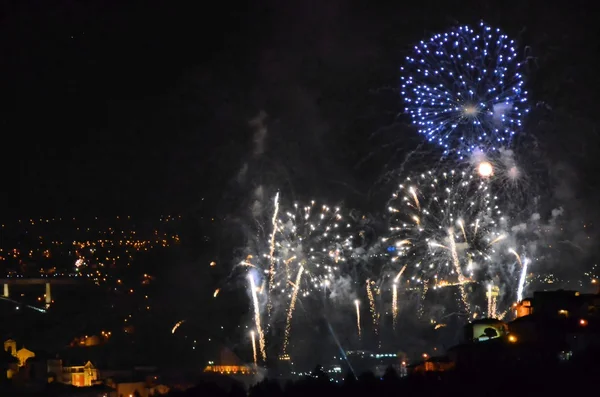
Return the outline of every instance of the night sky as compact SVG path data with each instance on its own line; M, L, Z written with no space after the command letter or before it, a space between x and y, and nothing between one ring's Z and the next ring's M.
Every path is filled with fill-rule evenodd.
M177 5L156 1L119 2L101 1L55 1L47 2L15 2L2 13L0 66L4 100L0 117L3 136L4 216L29 216L39 214L137 214L186 213L208 204L222 215L243 216L249 205L252 190L261 185L270 193L278 189L295 198L324 197L375 213L382 208L377 196L390 194L382 175L399 165L421 140L401 113L402 104L398 89L400 64L413 42L457 23L476 23L481 18L517 38L528 61L528 84L533 106L520 146L521 158L550 181L540 192L554 208L577 199L576 211L587 205L586 216L595 216L598 194L596 149L600 139L597 132L598 30L596 12L585 8L586 1L573 1L565 9L543 1L460 1L421 1L406 5L376 5L355 1L268 1L201 6L187 2ZM260 134L251 120L259 118L266 129ZM416 156L429 156L437 148L425 147Z

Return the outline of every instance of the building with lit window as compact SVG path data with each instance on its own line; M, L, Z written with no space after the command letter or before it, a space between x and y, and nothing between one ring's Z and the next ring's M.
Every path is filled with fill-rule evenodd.
M264 370L252 364L244 364L237 355L227 348L222 348L218 360L210 361L208 362L203 371L204 375L214 380L215 376L220 377L226 377L241 383L246 387L248 387L254 384L264 376Z
M533 297L524 299L523 301L517 304L516 311L517 318L534 314L548 318L568 318L579 317L583 318L600 316L600 294L582 294L578 291L560 290L556 291L538 291L534 293Z
M99 377L98 370L89 360L81 365L64 365L65 363L60 359L53 359L47 361L48 374L49 380L79 387L85 387L95 385L99 383Z
M531 298L524 299L515 306L516 319L508 323L493 319L478 320L466 325L463 343L448 350L448 356L459 367L468 367L474 369L480 367L498 365L535 365L536 362L545 365L552 362L559 363L587 356L594 352L600 351L600 294L582 294L576 291L536 291Z

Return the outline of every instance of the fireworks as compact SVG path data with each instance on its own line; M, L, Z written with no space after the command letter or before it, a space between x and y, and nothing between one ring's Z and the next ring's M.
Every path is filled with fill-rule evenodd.
M371 280L367 280L366 283L366 289L367 295L369 302L369 306L372 318L374 330L376 335L378 336L379 322L379 317L378 313L376 309L375 301L371 286L371 283L375 284Z
M517 301L520 302L523 300L523 294L525 286L526 279L529 262L529 261L526 257L522 264L522 269L521 269L519 281L517 293Z
M515 42L498 30L482 23L475 28L461 26L434 36L416 46L402 69L401 93L405 101L405 110L425 138L442 146L445 154L456 152L459 162L448 167L449 157L437 164L437 168L402 180L388 203L390 217L388 235L374 238L375 244L367 246L365 222L347 214L343 209L311 202L307 205L286 203L285 196L276 193L262 219L255 219L259 226L246 257L238 266L250 273L249 284L254 316L252 343L255 364L259 352L263 362L272 343L281 349L281 357L289 357L292 349L291 330L299 325L294 318L297 304L303 313L325 317L331 331L330 315L356 317L356 344L369 344L361 325L361 300L368 303L369 325L380 347L386 332L384 315L391 315L387 310L391 305L392 329L396 332L403 312L398 305L409 301L412 295L419 299L420 307L412 315L425 316L424 304L434 295L447 293L438 289L449 287L456 289L459 309L450 314L465 314L469 320L485 311L485 296L487 296L487 316L501 318L507 313L502 297L521 300L526 281L528 262L507 247L516 243L517 235L527 226L517 225L511 228L519 202L513 198L524 196L506 188L524 186L524 177L509 146L512 137L521 130L527 110L527 93ZM328 299L338 307L329 311ZM438 307L448 307L451 303L444 301ZM520 277L515 277L518 261ZM424 320L437 324L431 317ZM338 293L344 283L344 293Z
M392 311L393 321L392 325L394 330L396 329L398 312L398 287L396 282L393 283L392 296Z
M248 276L250 287L253 305L254 311L254 316L255 326L258 333L259 339L259 343L262 359L266 362L266 347L264 334L262 329L261 320L260 308L257 293L257 289L255 284L253 275L249 274Z
M497 298L499 294L499 288L492 284L488 284L486 294L488 302L487 310L487 314L489 318L498 318L499 316L497 312Z
M240 267L257 269L256 275L264 274L262 293L266 294L266 310L264 314L254 283L259 281L250 276L250 286L254 311L254 321L263 360L266 342L261 330L261 322L266 321L267 327L285 318L282 354L286 355L290 341L290 335L297 299L322 299L323 295L313 293L321 290L327 296L327 287L331 293L335 293L335 280L347 271L348 262L353 254L353 240L356 229L351 218L344 215L342 208L319 205L315 202L303 206L296 204L288 210L277 193L273 202L272 212L269 218L270 233L266 241L257 241L257 255L247 255L246 259L240 263Z
M443 282L457 282L462 285L468 280L465 274L472 277L476 269L484 267L489 260L495 244L504 238L497 221L503 216L496 202L496 198L490 191L487 180L469 172L450 170L446 172L430 171L403 181L393 195L389 205L391 216L390 234L396 254L404 263L408 261L411 275L410 282L419 284L426 280L433 281L434 285Z
M182 321L177 322L172 329L172 334L174 334L179 327L186 321L184 320L180 320Z
M361 327L360 310L360 304L359 300L355 300L356 316L357 330L357 334L360 339L361 337L362 331Z
M478 166L478 172L481 177L489 177L493 175L493 169L492 164L487 161L482 161Z
M294 205L294 211L281 211L281 215L274 223L275 227L269 255L263 255L264 260L268 260L270 268L269 278L273 280L270 288L271 298L276 300L276 296L285 295L291 285L289 282L299 267L303 266L308 280L300 290L300 295L305 298L313 291L320 289L329 282L334 280L352 254L353 248L353 234L355 230L350 219L344 216L340 208L333 208L326 205L319 206L313 201L309 206Z
M287 355L287 350L289 343L289 339L291 328L291 323L293 315L300 286L301 278L304 269L301 265L300 267L294 284L294 288L289 306L287 315L285 332L283 350L283 355Z
M482 147L493 149L505 146L519 129L527 112L527 93L524 89L523 66L518 59L516 43L498 29L494 29L482 22L475 28L460 26L447 32L435 35L415 46L413 54L406 57L406 64L402 69L401 93L405 101L405 111L428 141L440 144L446 152L453 151L460 153Z
M473 151L469 159L470 164L475 168L480 177L490 179L490 183L494 185L495 192L500 195L509 197L513 200L531 194L531 187L527 182L528 178L518 165L513 151L505 148L501 148L497 151L492 153L485 153L480 150Z
M253 354L253 362L256 367L258 361L257 354L257 350L255 332L253 331L251 331L251 339Z
M269 255L270 262L269 271L269 292L273 289L274 285L275 269L275 258L274 254L275 248L275 240L277 232L277 218L279 211L279 192L275 195L274 204L274 208L272 220L272 229L269 247L270 248ZM268 313L270 317L272 307L271 294L269 294L268 307Z

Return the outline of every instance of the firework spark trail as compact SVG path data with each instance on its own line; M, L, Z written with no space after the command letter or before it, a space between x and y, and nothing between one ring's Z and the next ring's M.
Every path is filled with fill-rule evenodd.
M486 292L487 298L487 309L488 317L493 318L492 314L491 316L492 308L492 288L491 284L488 284L487 289L487 294Z
M498 315L497 318L497 319L502 321L508 312L510 310L508 309Z
M467 297L466 291L464 285L465 279L462 273L459 260L454 236L454 232L453 228L449 228L448 232L448 236L450 243L450 247L452 259L455 271L457 272L461 297L462 300L468 315L470 316L470 308Z
M182 321L177 322L172 329L172 334L174 334L179 327L186 321L184 320L180 320Z
M301 280L301 278L304 268L301 264L295 281L294 288L291 299L288 311L287 316L285 331L283 349L283 355L287 354L287 350L289 343L289 339L291 328L291 323L293 316L294 311Z
M448 287L459 286L462 284L467 284L474 283L474 281L470 279L465 279L462 283L456 282L452 283L445 280L443 280L439 282L434 285L434 289L439 289Z
M423 283L423 287L421 297L421 302L420 300L418 315L420 319L423 315L424 313L424 309L425 299L428 291L429 285L429 281L424 279Z
M396 329L397 320L398 312L398 304L397 300L398 300L397 290L397 286L396 282L394 282L392 292L392 308L393 322L392 324L394 332Z
M516 258L520 266L523 267L523 264L520 257L516 251L514 249L510 248L509 251L509 253L512 253Z
M525 258L521 272L518 286L517 295L517 301L520 302L523 300L523 294L526 280L527 272L529 261L527 258Z
M256 286L252 274L249 274L248 277L252 296L254 311L254 318L256 330L258 333L260 350L263 361L266 361L266 352L265 339L261 324L261 318Z
M488 318L496 318L498 317L497 310L497 300L493 285L491 282L487 287L487 294L488 306L487 310Z
M492 245L501 241L502 241L508 237L504 234L502 234L490 242L490 245Z
M497 297L499 293L498 287L495 287L493 283L489 283L487 287L487 292L486 294L488 302L488 307L487 312L488 318L493 318L498 319L497 304Z
M411 194L414 200L416 207L420 212L421 209L420 204L415 188L411 186L409 189L409 191Z
M468 240L464 227L464 221L461 219L460 218L457 222L459 226L460 227L465 241L469 241Z
M240 266L247 267L257 268L256 266L251 263L251 259L254 257L251 255L247 255L246 259L239 264Z
M272 231L270 243L270 249L269 258L270 262L269 273L269 286L268 288L270 292L274 287L275 267L275 259L274 255L275 249L275 240L277 229L277 218L279 210L279 192L276 193L274 200L274 210L272 220ZM270 316L272 308L271 294L269 293L268 297L268 302L267 306L268 310L268 315Z
M257 366L257 349L256 342L255 333L252 329L251 333L251 337L253 353L253 361L255 366Z
M220 291L220 288L217 288L214 292L213 296L215 299L218 295Z
M361 330L360 311L360 302L357 300L355 300L356 314L357 328L357 332L359 339L361 338L361 334L362 334Z
M367 295L369 300L370 310L372 317L374 329L374 331L377 337L379 337L379 332L378 315L376 310L375 301L371 286L371 280L367 280L366 285Z
M394 283L397 283L404 272L406 270L407 266L408 265L404 265L401 269L397 275L394 280Z

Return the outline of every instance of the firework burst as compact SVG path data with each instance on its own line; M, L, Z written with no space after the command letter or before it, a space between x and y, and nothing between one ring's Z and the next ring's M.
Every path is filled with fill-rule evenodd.
M450 170L441 172L431 171L404 180L393 195L389 205L391 215L390 236L391 249L398 261L408 264L408 282L414 285L425 285L434 289L458 284L465 309L469 312L469 304L464 285L473 281L479 273L485 275L491 265L496 245L504 240L506 236L501 227L502 213L496 202L496 198L489 189L489 180L469 170L463 171Z
M507 144L520 128L527 111L527 93L524 89L523 65L518 61L517 44L498 29L494 29L482 22L477 27L459 26L447 32L434 35L415 46L413 54L406 57L406 63L402 68L401 92L405 101L405 111L428 141L437 143L443 147L446 153L456 151L460 154L481 147L494 150Z
M261 355L264 361L266 346L270 339L269 332L263 337L262 324L265 323L268 330L271 325L285 322L282 344L283 355L288 354L294 314L297 302L309 299L319 300L327 298L327 294L335 293L336 279L347 274L354 251L353 243L356 229L355 222L341 208L318 204L314 201L307 205L295 204L287 208L278 193L273 202L273 211L265 225L272 229L267 238L256 242L258 249L239 264L240 267L252 269L261 280L250 277L251 296L254 308L254 325ZM263 314L263 305L267 306Z

